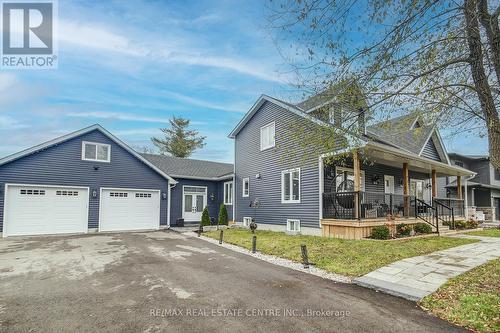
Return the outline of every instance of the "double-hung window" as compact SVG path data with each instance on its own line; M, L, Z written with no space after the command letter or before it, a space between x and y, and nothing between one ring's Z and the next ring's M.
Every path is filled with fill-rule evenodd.
M260 128L260 147L261 151L274 147L275 147L275 122L266 125Z
M297 169L293 169L282 171L281 177L281 181L282 203L300 203L300 168L295 168Z
M225 182L224 185L224 204L227 205L232 205L233 203L233 183L232 181L230 182Z
M82 160L90 161L103 162L110 162L111 146L106 144L82 141Z
M245 197L249 197L249 178L243 178L242 183L242 196Z

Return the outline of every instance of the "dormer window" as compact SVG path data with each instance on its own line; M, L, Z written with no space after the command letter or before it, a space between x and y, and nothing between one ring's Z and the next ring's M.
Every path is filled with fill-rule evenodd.
M82 160L88 161L103 162L110 162L111 145L107 144L97 143L93 142L89 142L83 141L82 144Z

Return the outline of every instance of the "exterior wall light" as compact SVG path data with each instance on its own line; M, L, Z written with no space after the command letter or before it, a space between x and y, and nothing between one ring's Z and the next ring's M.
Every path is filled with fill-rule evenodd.
M92 190L92 198L95 198L93 199L97 198L97 191L96 190Z
M163 192L162 195L162 199L165 200L167 199L167 193Z
M255 176L256 179L261 179L261 174L259 173L258 172Z

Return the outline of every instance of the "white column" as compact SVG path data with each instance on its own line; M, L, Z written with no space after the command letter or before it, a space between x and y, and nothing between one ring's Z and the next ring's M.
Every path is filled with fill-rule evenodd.
M321 228L321 221L323 218L323 202L324 182L324 163L323 158L320 154L318 163L319 167L319 217L319 225Z
M465 218L468 219L468 180L466 176L464 179L464 204Z

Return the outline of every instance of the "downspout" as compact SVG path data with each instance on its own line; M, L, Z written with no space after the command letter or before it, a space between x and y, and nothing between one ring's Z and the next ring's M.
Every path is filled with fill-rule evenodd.
M171 184L169 180L168 184L168 188L167 205L167 228L170 228L171 223L170 222L171 201L171 189L175 187L177 185L175 184Z

